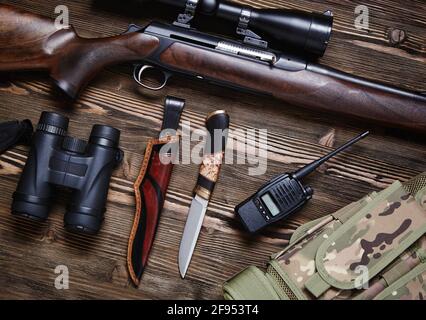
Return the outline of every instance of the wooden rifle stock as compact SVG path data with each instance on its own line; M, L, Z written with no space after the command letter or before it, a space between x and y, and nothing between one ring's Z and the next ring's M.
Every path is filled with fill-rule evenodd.
M201 75L206 78L212 79L224 83L228 83L259 92L269 94L279 99L298 106L361 118L369 121L425 133L426 129L426 96L379 84L329 68L314 64L308 65L306 70L292 72L270 66L264 63L254 63L248 60L198 48L180 43L175 43L162 53L160 60L165 67Z
M0 5L0 71L32 70L39 69L48 71L59 87L71 98L76 98L78 94L99 71L109 65L133 61L145 61L177 73L200 76L207 80L268 94L294 105L360 118L372 122L419 132L426 133L426 97L421 94L379 84L315 64L308 64L306 69L298 71L289 71L263 62L234 55L172 39L164 39L148 32L130 32L119 36L96 39L85 39L78 37L73 28L58 30L52 20L5 5Z
M98 72L108 65L131 61L139 61L145 59L159 44L159 39L142 33L131 33L108 38L94 39L85 39L78 36L72 27L65 29L57 29L53 20L6 5L0 5L0 71L43 70L47 70L60 89L64 91L70 98L76 98L78 94Z

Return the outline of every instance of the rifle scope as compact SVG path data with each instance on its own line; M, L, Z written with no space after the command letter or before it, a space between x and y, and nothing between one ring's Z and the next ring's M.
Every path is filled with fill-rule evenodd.
M323 13L314 12L310 13L296 10L276 9L258 9L248 6L238 4L231 1L221 0L150 0L152 1L181 8L194 14L200 14L220 18L237 25L237 33L244 36L246 41L252 44L259 44L268 45L263 39L282 49L290 47L297 51L316 57L321 57L325 53L331 34L333 22L333 15L331 11L327 11ZM141 0L144 2L148 0Z

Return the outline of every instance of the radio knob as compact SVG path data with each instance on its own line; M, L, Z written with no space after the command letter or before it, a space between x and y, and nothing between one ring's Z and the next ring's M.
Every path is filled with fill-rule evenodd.
M308 185L305 189L306 195L308 200L311 199L314 193L314 190L309 186Z

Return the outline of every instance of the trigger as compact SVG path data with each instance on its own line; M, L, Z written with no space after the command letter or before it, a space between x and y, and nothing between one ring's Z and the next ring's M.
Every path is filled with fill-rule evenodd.
M130 24L128 27L128 29L122 34L134 33L132 32L137 32L143 29L143 28L139 26L134 24Z
M162 71L166 82L168 82L168 81L173 75L171 72L164 70Z

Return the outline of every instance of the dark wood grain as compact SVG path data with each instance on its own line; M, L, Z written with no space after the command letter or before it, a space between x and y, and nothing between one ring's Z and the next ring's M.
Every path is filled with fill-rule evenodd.
M29 118L36 123L42 110L61 112L71 118L70 134L87 139L93 123L109 124L122 130L121 145L125 152L124 164L113 173L105 223L99 235L91 237L70 235L63 230L65 194L59 196L47 223L37 224L13 218L10 213L11 199L27 156L27 148L18 147L0 156L0 298L65 298L104 299L221 298L221 284L235 273L252 264L263 266L271 254L282 249L295 229L301 224L332 212L370 192L384 188L397 179L405 181L426 169L426 151L424 138L405 133L296 108L271 98L263 98L184 79L176 79L162 92L147 92L138 88L131 78L131 65L108 67L98 75L76 103L71 106L55 95L52 83L43 75L25 74L2 74L0 78L0 121ZM178 248L198 171L199 165L180 165L175 167L150 260L138 290L130 286L126 269L127 242L135 209L133 183L139 172L146 144L150 137L157 136L161 126L163 101L166 93L188 99L183 121L191 121L192 129L203 128L206 114L217 109L226 109L231 117L231 129L268 128L268 170L264 176L247 176L248 165L224 165L210 204L192 262L185 280L180 279L177 263ZM425 2L396 0L354 1L263 0L246 2L261 7L269 6L312 10L334 9L336 24L330 47L321 63L360 76L413 90L426 91L425 52L426 39L424 14L426 7ZM234 216L233 208L270 178L282 172L290 172L341 144L364 129L373 129L373 134L350 150L334 159L306 180L316 191L314 198L303 211L253 237L246 234ZM71 22L83 37L104 37L116 35L125 30L129 21L141 24L148 21L147 17L137 17L142 10L129 15L119 11L113 12L86 0L66 1L47 0L41 1L11 0L0 2L13 4L35 13L53 17L55 5L65 4L70 8ZM360 31L353 27L355 5L365 4L370 7L370 32ZM70 290L56 290L54 286L54 269L60 263L70 267ZM396 45L390 43L387 32L394 28L404 30L408 36L403 43Z
M413 130L426 134L426 98L416 94L407 95L386 90L369 82L365 83L359 82L355 79L343 79L333 75L336 71L318 66L310 68L318 68L325 71L320 73L308 70L290 71L272 67L268 64L241 59L237 57L224 55L218 52L205 50L181 43L174 43L161 54L160 60L166 67L170 67L174 70L182 70L224 83L228 83L257 92L269 94L288 103L321 111L327 111L336 115L355 116L371 122L385 124L389 126Z
M72 27L65 29L58 30L54 20L47 18L7 5L0 5L0 71L41 70L47 70L60 89L70 97L74 99L96 74L108 65L141 60L145 58L156 49L160 41L154 37L135 32L106 38L88 39L79 37Z

